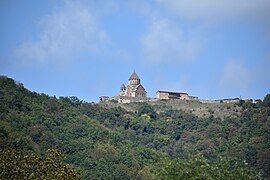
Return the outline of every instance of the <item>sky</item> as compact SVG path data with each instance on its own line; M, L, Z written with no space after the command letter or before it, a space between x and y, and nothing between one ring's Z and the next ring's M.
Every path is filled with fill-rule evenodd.
M270 0L127 0L49 0L45 1L27 0L0 0L0 74L10 77L24 84L26 88L39 93L43 93L53 96L76 96L84 101L97 102L102 95L113 96L117 94L122 83L127 84L129 76L135 70L147 92L149 97L155 97L156 90L165 90L181 92L186 92L190 95L205 99L236 98L234 97L262 99L270 90Z

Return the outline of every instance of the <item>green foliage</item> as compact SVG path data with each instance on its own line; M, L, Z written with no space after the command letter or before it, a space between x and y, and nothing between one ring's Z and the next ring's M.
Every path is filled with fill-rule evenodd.
M251 169L262 172L264 178L270 178L270 148L269 135L270 119L269 94L262 102L255 105L242 103L243 109L238 117L227 117L223 119L215 118L215 111L209 110L210 116L200 118L192 114L166 106L166 100L162 110L156 108L147 103L129 104L134 111L128 111L115 104L111 107L105 103L97 104L84 102L75 97L60 97L59 99L42 94L34 93L27 90L22 85L7 77L0 77L0 140L1 160L7 158L1 163L9 162L8 157L14 162L24 161L25 156L33 158L32 163L46 163L55 160L62 169L69 164L79 171L82 179L151 179L155 178L164 179L171 177L178 179L187 175L179 172L179 169L184 168L194 174L190 177L211 178L213 174L223 178L225 171L230 178L239 173L239 177L250 178L257 178L256 174ZM58 149L65 154L66 159L53 158L48 161L47 149ZM9 148L13 149L10 153L19 153L19 159L13 159L7 155ZM227 161L220 160L219 156L236 158L241 161L230 160L229 166ZM202 153L203 159L195 160L189 156ZM46 170L42 173L49 173L51 179L55 179L52 169ZM22 167L26 172L26 168L15 163L12 167L16 169ZM245 160L249 165L238 164ZM34 170L30 168L31 173L26 174L30 176ZM72 172L69 168L62 171ZM62 157L55 154L53 157ZM201 165L206 165L201 170ZM36 154L32 157L31 153Z
M189 180L196 179L226 179L230 180L235 179L235 180L242 179L248 180L249 179L260 179L260 176L256 172L249 169L247 165L243 162L238 162L240 161L234 160L222 159L218 161L213 163L209 163L206 159L200 156L196 156L186 161L182 160L175 160L168 162L166 162L160 166L162 167L156 171L156 176L160 179L191 179Z
M156 119L157 118L157 114L154 110L150 105L146 103L142 103L139 108L138 110L138 114L139 116L144 115L145 115L145 114L150 116L152 119Z
M78 98L74 96L69 96L71 97L60 97L59 100L63 102L71 105L75 107L77 107L81 105L83 101L79 100Z
M51 149L47 150L47 151L43 160L37 156L33 154L25 154L20 151L12 149L7 149L0 152L0 179L79 179L79 174L75 171L68 165L63 162L63 155L59 151Z
M267 107L270 107L270 94L267 94L264 99L263 101L263 105Z

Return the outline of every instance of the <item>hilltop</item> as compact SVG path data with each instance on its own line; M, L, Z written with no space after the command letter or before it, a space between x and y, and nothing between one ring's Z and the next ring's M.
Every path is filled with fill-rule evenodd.
M217 118L222 118L222 119L229 116L232 117L238 117L241 115L242 109L236 102L228 103L219 103L221 102L213 103L203 103L199 101L195 100L185 100L173 99L170 99L166 100L149 101L146 103L153 107L153 109L157 112L161 112L165 111L169 109L176 110L181 110L187 113L189 113L201 118L206 117L208 117L212 115ZM107 101L105 102L101 102L100 105L104 107L110 108L119 106L123 108L128 111L135 112L136 112L142 103L138 102L124 103L118 103L115 101Z
M22 84L2 75L0 81L0 158L5 160L0 163L0 179L9 177L4 172L13 171L14 168L22 168L14 163L10 167L10 160L6 155L9 150L21 152L24 157L32 153L46 161L44 154L49 149L62 152L66 157L60 165L68 168L64 170L69 178L75 172L83 179L189 179L196 177L204 179L234 179L238 178L247 179L255 179L259 177L269 178L270 156L269 132L270 128L270 95L266 96L263 101L256 104L249 102L226 104L206 104L193 101L176 101L172 100L152 102L121 104L110 101L103 103L90 103L82 101L75 97L51 97L45 94L28 91ZM33 176L34 171L30 173L27 168L23 170L27 177ZM49 177L58 170L51 168L52 173L45 173L45 177ZM14 178L20 177L19 170ZM16 163L19 159L12 159Z

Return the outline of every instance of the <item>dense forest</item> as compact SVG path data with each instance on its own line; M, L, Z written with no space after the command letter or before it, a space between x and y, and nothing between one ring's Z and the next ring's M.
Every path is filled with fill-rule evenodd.
M0 179L270 179L270 93L262 101L255 104L249 102L241 101L234 105L241 108L241 112L239 116L216 117L212 115L199 117L191 113L169 107L159 111L147 103L135 103L136 110L129 111L119 106L109 107L101 103L90 103L82 101L75 97L51 97L47 95L29 91L21 84L8 77L0 76Z

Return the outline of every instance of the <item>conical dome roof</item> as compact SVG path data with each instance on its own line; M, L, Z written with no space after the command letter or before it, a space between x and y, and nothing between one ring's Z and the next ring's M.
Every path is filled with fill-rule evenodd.
M126 87L123 83L120 88L121 89L125 89Z
M121 87L125 88L126 87L125 84L122 83Z
M135 80L133 79L138 80L140 79L136 73L135 70L130 77L129 80Z

